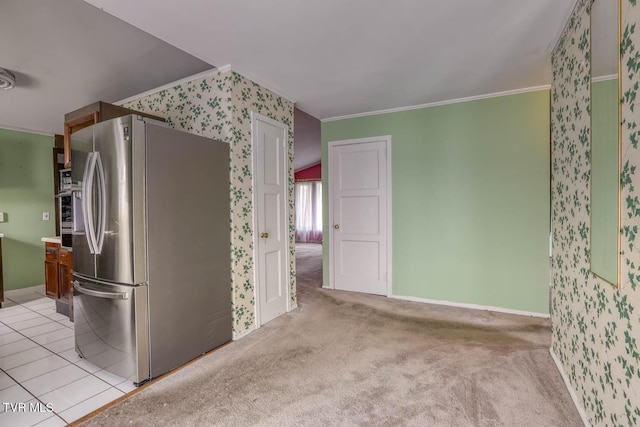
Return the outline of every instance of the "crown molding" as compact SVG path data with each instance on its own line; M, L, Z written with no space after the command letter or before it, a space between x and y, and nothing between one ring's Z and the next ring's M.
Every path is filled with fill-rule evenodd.
M129 97L113 103L117 105L121 105L138 99L147 96L154 94L181 84L187 83L194 80L231 71L233 71L281 97L285 98L295 104L295 100L291 97L276 89L275 89L263 81L241 70L237 67L228 64L223 66L214 68L168 83L164 85Z
M129 97L113 103L117 105L121 105L150 95L155 94L163 90L169 89L178 85L189 82L194 80L212 75L221 73L229 70L231 66L227 65L227 66L213 68L190 76L185 77L180 79L166 84L135 95Z
M0 123L0 129L19 132L34 134L44 136L50 137L54 137L55 134L53 133L36 130L6 125Z
M291 96L288 95L281 90L275 87L269 83L250 73L246 72L238 67L234 65L228 65L232 71L234 71L264 88L283 98L284 98L295 104L296 100Z
M538 86L525 88L506 91L467 97L429 103L422 104L368 112L339 116L322 119L321 122L328 122L363 117L384 114L407 111L442 106L446 105L472 101L492 98L520 94L544 90L549 90L551 86L549 85Z

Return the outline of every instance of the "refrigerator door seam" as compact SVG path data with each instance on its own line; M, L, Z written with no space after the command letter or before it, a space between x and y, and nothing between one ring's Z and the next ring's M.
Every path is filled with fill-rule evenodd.
M87 161L84 172L82 189L83 195L83 216L86 227L86 235L90 254L95 254L96 251L95 246L95 233L92 208L93 190L93 180L95 169L95 152L89 152Z
M94 236L98 235L95 243L95 252L97 255L101 255L104 240L106 225L107 210L106 193L106 180L102 161L99 152L96 152L95 161L96 165L98 188L99 197L98 198L99 207L98 214L98 225Z

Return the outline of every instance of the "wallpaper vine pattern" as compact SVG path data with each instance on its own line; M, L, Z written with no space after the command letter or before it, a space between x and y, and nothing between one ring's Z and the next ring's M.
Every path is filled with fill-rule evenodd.
M638 74L640 67L640 35L635 28L640 19L640 9L634 0L622 0L623 28L622 58L623 112L622 151L623 155L621 214L622 289L618 290L590 273L590 9L593 0L579 0L552 55L552 216L553 238L552 275L552 350L559 360L590 423L597 426L627 426L640 424L640 359L637 343L640 326L640 286L640 254L634 240L640 225L640 173L635 171L640 164L638 145L640 138L640 105L636 105L636 94L640 85Z
M165 117L172 127L226 142L230 145L231 254L232 274L231 283L233 330L235 337L240 337L255 326L255 293L254 284L252 175L253 169L251 138L251 112L254 111L288 126L288 183L290 263L291 308L296 307L294 192L293 157L293 103L264 88L233 71L211 74L129 102L122 106Z

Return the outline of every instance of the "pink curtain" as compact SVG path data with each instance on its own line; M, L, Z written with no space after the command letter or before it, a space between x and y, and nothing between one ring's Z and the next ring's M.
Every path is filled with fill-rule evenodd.
M310 181L306 182L296 182L295 187L296 232L296 242L322 242L322 185L320 181Z

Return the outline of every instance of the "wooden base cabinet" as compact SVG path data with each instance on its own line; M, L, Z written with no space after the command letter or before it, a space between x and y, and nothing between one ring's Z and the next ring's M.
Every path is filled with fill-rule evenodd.
M58 259L60 244L52 243L47 242L45 245L45 250L46 254L45 259L45 285L46 295L51 298L56 299L60 297L59 288Z
M45 249L46 253L45 260L45 283L46 295L56 301L56 311L68 316L73 321L73 300L72 271L73 267L72 252L67 249L63 248L57 243L45 242Z

